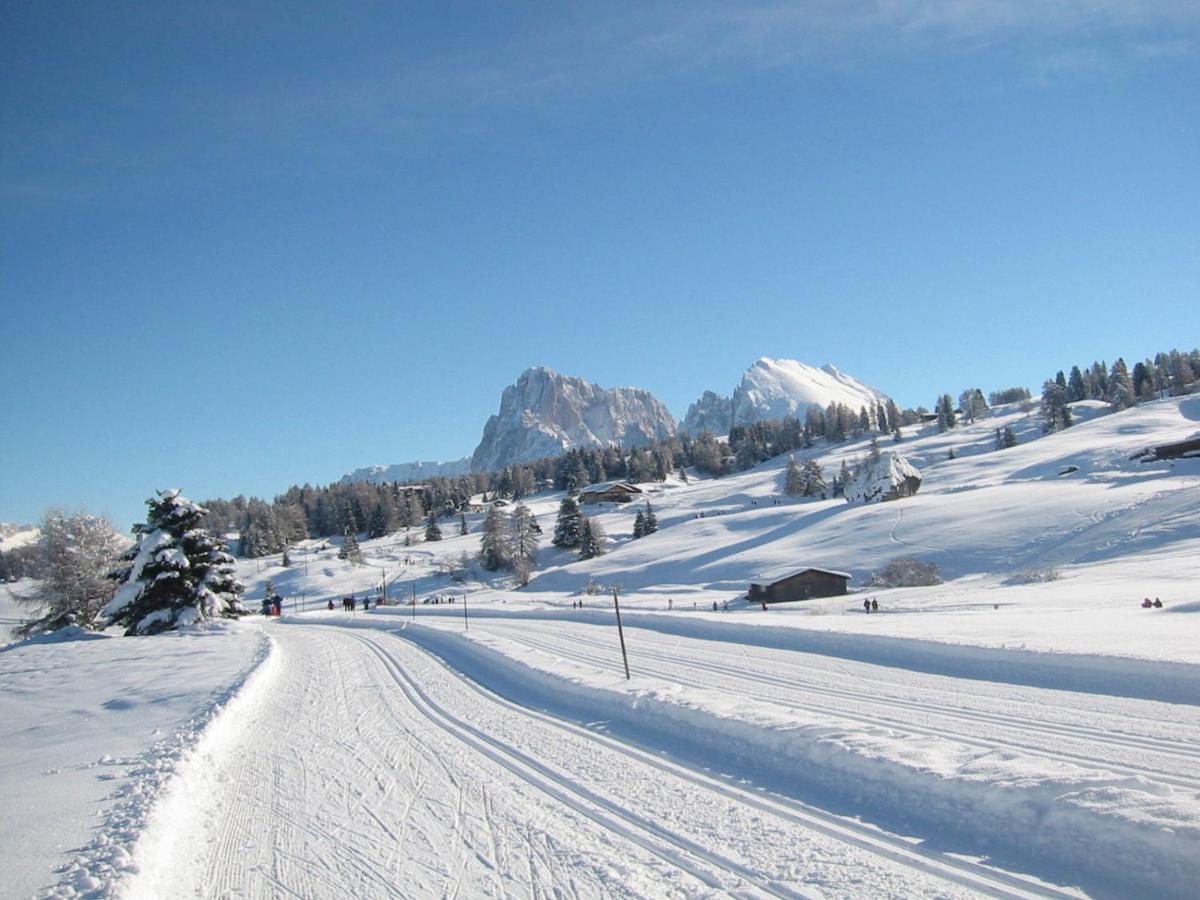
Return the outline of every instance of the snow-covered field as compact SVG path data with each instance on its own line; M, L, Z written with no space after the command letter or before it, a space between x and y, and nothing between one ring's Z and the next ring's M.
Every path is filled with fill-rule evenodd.
M524 590L472 568L465 582L447 573L478 548L479 514L468 516L469 535L444 520L441 543L398 534L363 544L367 565L338 561L334 542L306 541L285 570L276 559L241 563L252 609L270 581L287 598L285 618L159 638L106 638L11 646L0 653L2 860L18 895L127 892L132 896L1079 896L1194 896L1200 862L1200 460L1144 464L1128 458L1143 447L1191 438L1200 430L1200 398L1173 398L1110 416L1099 404L1077 404L1075 428L1041 438L1035 412L1009 408L951 432L911 434L898 446L926 479L916 497L870 506L783 496L783 458L727 478L643 485L661 524L654 536L630 539L636 506L589 508L611 536L610 553L585 563L547 545L560 494L528 499L546 534L536 579ZM901 553L938 564L945 584L876 591L760 609L743 601L748 582L764 570L815 565L853 573L852 588ZM391 606L353 615L324 608L348 593L376 595L385 580ZM813 450L828 471L868 450L862 443ZM625 681L610 590L619 587L632 679ZM997 452L993 434L1009 425L1021 443ZM1161 597L1164 609L1141 609L1142 597ZM879 600L879 614L862 613L866 596Z

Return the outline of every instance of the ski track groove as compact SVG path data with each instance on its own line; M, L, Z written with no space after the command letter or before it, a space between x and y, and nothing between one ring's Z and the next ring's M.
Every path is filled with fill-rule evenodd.
M857 704L901 707L948 720L977 722L1057 737L1068 735L1088 742L1158 754L1178 760L1200 760L1200 750L1184 743L1158 738L1121 735L1065 723L1043 723L1004 714L962 709L950 709L919 701L890 697L879 700L868 693L814 685L801 685L794 680L698 659L695 654L684 657L673 656L662 651L641 649L629 652L633 661L656 660L665 664L736 678L733 692L825 715L833 714L850 720L933 736L950 737L970 745L988 749L1006 747L1068 762L1102 765L1119 774L1134 775L1191 790L1200 790L1200 777L1164 773L1159 769L1138 767L1121 762L1028 743L921 725L902 718L848 711L790 699L782 700L777 692L754 692L738 689L747 682L753 682L776 689L783 688L798 692L848 699ZM515 635L506 631L503 635L506 639L550 654L600 666L605 670L616 671L609 646L596 641L556 635L556 640L586 647L589 652L569 653L559 644L533 638L526 633ZM643 666L642 673L680 682L679 672ZM698 679L683 682L703 689L711 686ZM726 683L722 690L732 690Z
M723 794L738 802L896 861L972 891L996 897L1059 897L1076 895L967 860L927 853L901 839L788 798L775 795L767 796L754 793L576 725L519 705L493 694L464 675L449 668L434 655L449 674L486 699L521 715L539 721L615 751L632 759L693 783L699 788ZM387 651L362 635L353 635L385 658ZM400 632L380 632L384 635L409 643Z
M371 649L386 666L405 695L421 713L464 743L558 801L570 807L610 831L632 841L669 864L686 872L713 890L721 891L727 889L713 873L692 862L688 857L694 857L719 871L734 874L765 893L776 897L804 897L811 896L762 882L756 873L736 861L706 850L690 839L673 833L558 773L526 754L449 713L428 696L425 692L383 648L361 635L351 636Z

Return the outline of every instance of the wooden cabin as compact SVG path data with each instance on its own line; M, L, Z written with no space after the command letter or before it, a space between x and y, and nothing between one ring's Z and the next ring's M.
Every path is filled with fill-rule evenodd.
M619 482L591 485L581 491L578 498L580 503L597 503L604 502L627 503L633 501L643 494L642 490L631 484Z
M850 577L848 573L812 567L798 569L776 570L760 576L760 580L751 583L747 599L753 603L771 603L813 599L813 598L845 595Z

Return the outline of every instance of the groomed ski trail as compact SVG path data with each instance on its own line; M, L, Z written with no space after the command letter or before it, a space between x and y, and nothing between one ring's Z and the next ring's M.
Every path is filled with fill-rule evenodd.
M242 729L203 780L213 793L205 814L176 822L177 836L200 861L177 872L142 872L142 884L156 884L159 897L464 897L468 896L641 897L725 896L764 897L1054 896L1060 892L971 863L922 851L904 839L796 804L754 792L497 698L409 642L382 631L283 625L274 629L278 670Z

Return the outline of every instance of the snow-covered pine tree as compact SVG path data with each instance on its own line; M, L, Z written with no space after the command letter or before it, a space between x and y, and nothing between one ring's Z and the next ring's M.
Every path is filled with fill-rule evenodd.
M784 491L786 495L793 496L803 493L804 489L804 484L801 469L794 456L790 456L784 475Z
M429 514L427 526L425 532L425 540L431 542L440 541L442 537L440 526L438 524L436 511L431 510Z
M634 539L639 539L645 535L645 516L643 511L639 510L636 515L633 527L632 535Z
M501 509L493 505L489 507L482 524L479 556L482 567L490 571L497 571L508 566L511 557L505 517Z
M589 517L581 516L580 525L579 559L583 560L590 559L604 554L607 535L600 524Z
M1122 358L1118 358L1111 370L1109 380L1107 399L1114 409L1118 411L1133 407L1136 403L1136 397L1132 381L1125 362Z
M806 459L803 464L802 477L802 492L804 496L813 496L820 495L824 500L829 492L829 486L825 480L819 463L813 459Z
M337 555L339 559L348 560L356 564L362 562L362 554L355 535L350 525L346 525L343 534L343 541L341 546Z
M1052 432L1061 430L1071 425L1071 420L1069 408L1067 404L1067 393L1065 385L1059 384L1057 380L1049 379L1044 382L1043 388L1041 413L1045 422L1045 430Z
M579 547L581 514L578 503L573 497L565 496L561 502L557 516L554 534L551 543L555 546L565 549L571 549Z
M112 576L118 585L115 595L101 614L108 623L126 626L126 635L151 634L172 629L218 615L230 617L245 613L239 598L244 588L235 576L234 560L223 543L200 526L206 510L174 489L157 492L157 497L147 500L149 511L146 523L133 527L139 542L122 557L124 564Z
M291 561L288 544L285 542L282 552L281 559L281 565L286 568L291 566Z

